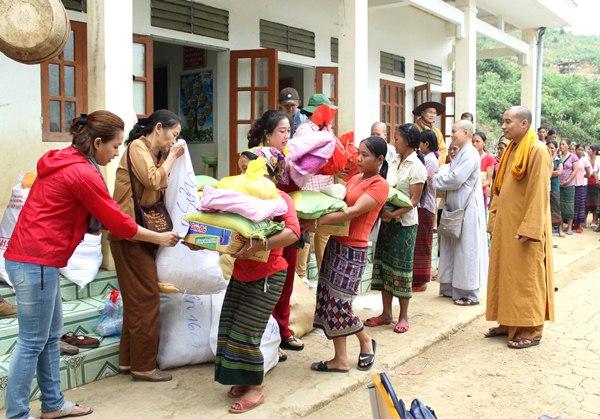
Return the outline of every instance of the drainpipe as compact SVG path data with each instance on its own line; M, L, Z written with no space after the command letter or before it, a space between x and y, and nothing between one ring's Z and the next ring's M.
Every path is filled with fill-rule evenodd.
M545 27L541 27L538 29L537 50L536 90L535 113L535 117L534 122L536 125L532 128L537 129L541 124L542 91L543 73L543 61L544 39Z

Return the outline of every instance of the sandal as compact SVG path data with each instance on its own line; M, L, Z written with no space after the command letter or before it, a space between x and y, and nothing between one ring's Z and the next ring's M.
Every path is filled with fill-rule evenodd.
M264 393L257 401L251 401L243 398L237 401L228 408L229 412L234 413L244 413L255 408L260 405L265 403Z
M46 416L42 414L41 418L44 419L50 419L50 418L54 419L72 417L76 417L85 416L91 414L94 410L90 407L88 407L89 410L78 413L73 414L72 412L74 407L86 408L87 407L70 401L65 401L61 409L57 411L53 412L46 412L49 414L57 414L57 416Z
M427 289L427 285L423 285L425 286L413 286L412 288L412 292L425 292Z
M508 336L508 332L501 332L497 331L502 328L499 326L497 327L492 327L488 329L488 331L483 333L483 334L485 338L489 338L503 336Z
M379 317L371 317L373 318L369 318L363 322L364 325L368 327L378 327L384 325L388 325L392 323L390 319L390 321L384 321Z
M460 306L474 306L479 304L479 301L474 301L467 297L462 297L462 298L455 300L454 299L454 304Z
M405 333L410 329L410 325L407 323L402 323L398 322L395 326L393 330L397 333Z
M239 398L246 394L249 390L248 386L244 385L236 385L231 387L229 391L227 392L227 396L231 398Z
M361 371L366 371L370 370L373 365L375 361L376 347L376 342L373 338L372 341L373 354L368 354L360 353L359 356L357 365L357 369ZM363 364L365 365L360 365Z
M541 342L541 338L529 339L516 337L512 340L507 342L507 346L511 349L523 349L539 345Z
M328 366L328 362L326 361L321 361L313 363L312 362L310 369L314 371L323 372L349 373L349 369L347 370L340 369L336 368L329 368Z
M100 344L100 340L86 335L80 334L73 332L68 332L61 337L61 341L63 341L71 345L73 345L79 348L97 348Z

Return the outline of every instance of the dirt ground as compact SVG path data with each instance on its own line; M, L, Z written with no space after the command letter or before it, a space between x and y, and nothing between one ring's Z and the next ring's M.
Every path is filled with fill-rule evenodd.
M600 418L600 303L600 253L585 261L581 261L559 276L557 283L561 288L556 294L556 324L547 323L541 346L522 350L511 350L506 347L506 338L483 339L482 332L494 324L479 318L454 334L396 368L385 372L389 375L398 396L409 406L412 399L417 398L433 408L439 418L537 418L542 414L565 419ZM336 400L308 417L313 419L339 416L343 408L345 418L371 418L371 412L367 389L359 389ZM558 241L560 247L567 243Z

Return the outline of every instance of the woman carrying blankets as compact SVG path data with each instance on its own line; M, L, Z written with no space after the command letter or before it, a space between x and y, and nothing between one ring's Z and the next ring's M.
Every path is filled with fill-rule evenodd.
M418 221L417 234L414 255L412 292L421 292L426 290L431 278L431 266L433 238L433 231L435 219L436 208L436 189L428 184L421 196L418 209ZM439 169L439 163L435 153L438 149L437 144L437 138L432 130L425 130L421 134L420 150L424 156L425 166L428 173L438 173Z
M414 124L405 124L398 127L395 132L395 146L401 161L398 166L391 169L387 180L389 184L409 196L413 206L401 208L392 211L383 211L381 217L382 221L376 247L373 266L372 289L382 291L383 311L380 316L371 318L364 322L366 326L373 327L390 324L393 318L392 313L392 305L393 297L398 297L400 304L400 314L393 330L397 333L404 333L409 330L408 315L409 302L412 295L413 261L417 233L418 217L417 206L420 200L427 176L427 170L416 151L419 147L422 135Z
M571 141L567 139L562 139L560 143L560 156L563 161L563 170L560 176L560 187L561 213L562 219L567 221L567 235L573 235L572 226L573 228L574 208L575 186L575 178L579 164L578 157L570 152L570 147Z
M375 362L376 342L365 332L362 322L352 309L352 302L357 294L367 260L368 236L387 198L389 188L385 179L387 168L385 157L387 150L386 142L381 137L370 137L360 142L357 164L360 174L353 176L346 185L346 201L349 208L344 212L338 212L325 215L316 220L303 220L302 225L305 230L313 230L319 225L350 221L348 237L331 236L326 247L318 281L314 326L323 329L328 339L333 339L335 351L334 359L312 363L311 370L323 372L348 372L350 368L346 348L346 337L355 333L360 343L360 353L357 366L359 370L369 370Z

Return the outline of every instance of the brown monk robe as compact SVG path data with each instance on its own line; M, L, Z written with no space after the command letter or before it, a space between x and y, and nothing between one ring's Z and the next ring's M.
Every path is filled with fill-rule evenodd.
M440 167L446 163L446 159L448 152L444 136L441 132L435 125L435 119L439 116L444 114L446 106L441 103L433 101L429 101L420 104L413 110L413 114L417 117L415 124L421 132L427 129L431 129L435 134L437 138L439 155L438 160Z
M502 158L493 190L494 196L490 211L487 231L492 235L488 281L486 319L498 321L499 327L488 330L486 337L508 335L508 347L519 349L539 344L545 320L554 321L554 301L552 235L548 189L552 163L548 148L537 139L535 132L530 128L531 112L525 107L514 107L505 112L503 128L506 137L512 140Z

